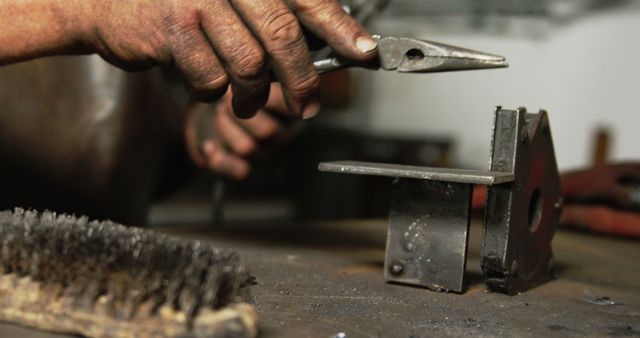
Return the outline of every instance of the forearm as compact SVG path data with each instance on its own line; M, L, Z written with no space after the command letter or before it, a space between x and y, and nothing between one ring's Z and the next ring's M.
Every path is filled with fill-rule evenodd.
M57 54L68 54L84 52L85 48L80 38L81 26L81 11L82 1L70 0L0 0L0 65L31 59L38 57Z

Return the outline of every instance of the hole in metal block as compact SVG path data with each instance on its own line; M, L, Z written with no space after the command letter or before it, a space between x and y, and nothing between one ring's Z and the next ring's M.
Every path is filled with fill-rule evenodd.
M532 194L530 198L529 205L528 219L529 223L529 229L531 233L537 231L541 221L543 206L541 195L539 188L536 188Z

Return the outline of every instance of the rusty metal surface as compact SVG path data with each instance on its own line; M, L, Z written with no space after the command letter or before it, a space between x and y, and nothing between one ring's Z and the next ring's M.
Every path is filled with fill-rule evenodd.
M393 183L387 240L384 277L386 281L405 284L422 286L438 291L462 292L464 288L464 279L466 263L470 214L470 205L472 186L468 184L406 179L397 179Z
M492 147L491 170L515 173L515 181L509 184L492 186L488 188L485 229L483 239L482 265L486 278L487 284L491 290L511 294L521 292L541 284L553 278L553 256L551 244L562 206L560 183L548 117L545 111L533 114L527 113L526 109L508 110L498 107L496 111Z
M640 242L598 237L586 234L562 231L556 234L554 245L558 278L520 295L512 296L486 292L480 268L480 242L481 230L477 223L472 225L468 267L469 290L463 295L430 292L424 289L385 284L382 275L387 221L340 222L286 227L257 227L223 231L176 229L164 231L204 239L215 239L216 244L238 250L249 262L258 282L253 291L262 329L261 337L331 337L343 332L348 337L510 336L529 337L640 336ZM0 324L0 337L60 337Z

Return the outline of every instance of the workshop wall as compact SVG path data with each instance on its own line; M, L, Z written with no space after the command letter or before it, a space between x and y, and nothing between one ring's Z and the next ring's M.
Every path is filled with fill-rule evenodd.
M597 7L583 12L557 5L553 14L490 18L481 23L461 15L397 17L386 16L373 22L373 31L385 34L404 34L505 55L511 65L510 69L423 75L405 75L388 72L354 71L357 96L349 113L343 115L344 124L382 134L423 134L431 136L453 136L457 143L453 162L466 167L487 168L493 108L497 104L509 108L524 106L533 111L543 108L550 112L559 166L564 169L590 165L596 129L605 126L612 134L611 158L617 160L638 159L640 112L637 102L640 85L637 62L640 58L640 44L633 42L640 31L640 1L628 1L606 8Z

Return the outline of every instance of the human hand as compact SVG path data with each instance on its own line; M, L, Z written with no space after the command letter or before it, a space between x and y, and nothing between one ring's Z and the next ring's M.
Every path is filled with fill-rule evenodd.
M143 68L158 64L173 64L183 75L196 98L205 101L211 101L223 96L230 82L233 93L232 105L234 113L241 117L250 117L268 102L271 79L269 73L270 68L282 85L284 99L288 107L288 113L297 118L313 116L319 110L319 102L313 95L318 86L318 75L313 66L310 54L301 29L301 24L342 55L357 60L366 60L374 57L377 43L365 29L346 13L335 0L123 0L119 1L77 1L83 12L78 16L89 21L80 23L84 28L81 40L113 64L126 69Z
M258 111L256 115L248 119L240 119L233 115L231 104L231 93L227 93L220 101L213 105L203 104L196 104L187 111L186 140L188 151L193 161L198 167L209 170L215 173L237 179L243 179L247 177L250 171L250 160L255 154L264 150L270 146L278 145L289 139L294 133L295 121L291 117L283 97L283 92L280 85L275 83L271 85L270 96L265 106Z

